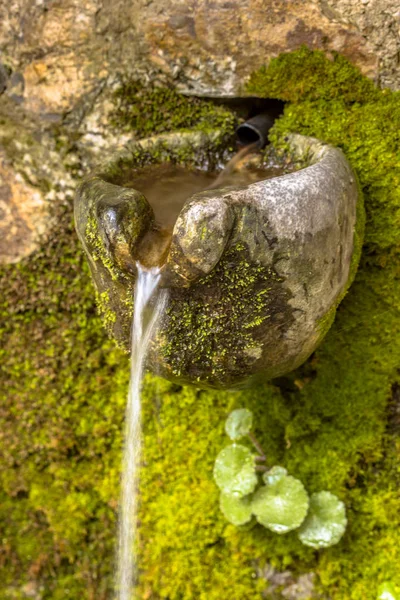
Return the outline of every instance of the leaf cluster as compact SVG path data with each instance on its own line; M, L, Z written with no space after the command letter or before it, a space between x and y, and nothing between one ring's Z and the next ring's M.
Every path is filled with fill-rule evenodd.
M278 466L268 468L265 464L266 458L259 443L251 432L254 417L250 410L243 408L235 410L229 415L225 425L225 431L234 443L223 449L217 456L214 467L214 478L221 491L220 500L220 509L228 521L237 527L249 523L254 516L259 524L278 534L284 534L297 528L299 538L303 544L317 549L331 546L338 543L343 535L347 524L346 513L344 503L336 496L328 491L322 491L309 496L302 482L289 474L285 468ZM255 455L249 448L235 441L247 436L258 451ZM262 471L262 484L257 473Z

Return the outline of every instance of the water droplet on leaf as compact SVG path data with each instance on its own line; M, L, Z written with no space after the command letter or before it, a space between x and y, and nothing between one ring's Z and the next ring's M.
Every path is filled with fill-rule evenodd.
M384 582L379 586L377 600L399 600L400 597L396 592L393 585L389 582Z
M270 470L263 474L263 479L264 483L268 484L272 484L278 481L283 477L287 476L287 470L284 468L279 466L275 466L270 469Z
M247 435L251 431L253 420L253 415L251 411L247 409L237 409L232 411L228 417L225 425L225 429L227 434L232 440L236 440L241 438Z
M231 523L236 526L244 525L250 521L252 517L251 497L238 498L238 497L222 493L220 497L220 508L226 519Z
M286 470L281 467L275 467L264 476L266 485L258 489L253 497L252 504L252 509L259 523L276 533L283 534L288 532L300 526L307 514L309 503L308 495L301 481L293 477L286 474Z
M347 523L345 507L343 502L335 495L327 491L322 491L317 493L312 494L310 498L310 508L307 517L301 527L299 533L299 537L303 544L316 548L325 548L333 545L339 542L346 528Z
M218 486L222 492L238 497L242 497L248 494L252 493L258 482L255 470L254 457L251 451L247 447L237 444L233 444L221 450L216 459L214 469L214 478Z

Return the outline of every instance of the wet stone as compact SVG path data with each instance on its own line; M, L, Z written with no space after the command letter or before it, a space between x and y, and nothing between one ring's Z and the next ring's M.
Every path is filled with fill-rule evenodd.
M136 275L136 260L147 266L162 264L161 285L168 289L169 301L148 354L148 368L169 380L196 384L200 387L221 388L243 387L257 380L278 377L296 368L316 349L332 323L336 308L346 291L358 260L359 243L355 245L358 193L355 176L341 151L314 139L296 135L287 137L288 151L279 164L268 164L264 158L247 156L241 168L230 168L230 162L223 173L207 172L207 164L222 164L218 154L218 135L182 133L162 136L132 146L83 182L76 197L75 210L78 233L84 245L97 289L100 313L109 332L123 347L129 350L133 291ZM206 166L199 160L205 147L208 154ZM143 152L152 164L143 168ZM209 153L214 143L216 155L212 161Z
M225 175L221 172L190 169L168 163L153 165L143 168L132 176L132 182L129 186L139 191L145 196L152 208L157 222L161 225L172 229L186 200L194 194L214 188L217 183L218 188L236 186L242 186L283 174L284 169L272 168L267 169L257 168L243 168L230 172Z

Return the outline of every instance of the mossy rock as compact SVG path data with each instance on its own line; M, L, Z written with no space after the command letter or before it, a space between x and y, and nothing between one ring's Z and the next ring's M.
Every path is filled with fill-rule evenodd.
M342 149L356 173L363 192L367 216L363 254L355 280L337 311L335 321L316 353L297 371L272 383L234 393L177 385L148 374L143 393L144 452L141 488L139 597L157 600L218 600L226 595L243 600L259 600L291 590L283 582L314 581L311 596L342 600L375 600L384 587L398 594L400 554L399 444L400 264L400 95L376 89L343 59L329 60L320 54L302 50L279 58L258 75L256 92L286 99L285 115L275 125L276 140L291 132L313 136ZM108 339L96 310L89 272L73 227L71 206L59 212L52 241L28 261L1 270L1 460L1 506L2 558L0 563L1 599L24 600L35 595L42 600L104 600L112 596L116 518L124 415L129 373L128 357ZM312 493L325 489L339 496L346 506L348 525L344 538L334 547L316 552L300 543L295 531L280 537L252 523L237 528L227 523L219 508L219 491L211 476L215 458L227 442L223 424L234 407L246 407L254 412L254 430L272 464L284 465ZM302 72L293 67L301 61Z
M152 208L142 194L126 186L135 184L135 172L147 151L156 165L158 161L201 162L205 154L209 154L208 164L216 164L224 139L217 133L185 133L163 135L135 143L83 182L78 191L75 203L77 230L87 254L106 326L121 345L129 350L133 288L136 277L136 262L151 261L148 255L155 254L155 263L162 261L162 285L168 289L168 304L151 347L148 363L152 371L170 380L217 388L232 388L284 375L299 366L316 348L326 333L339 303L352 280L359 259L364 220L362 201L355 175L341 151L313 139L294 135L285 137L286 153L298 170L246 185L234 186L197 193L187 199L176 221L169 247L165 247L167 237L160 237ZM148 238L153 236L155 249L149 247Z

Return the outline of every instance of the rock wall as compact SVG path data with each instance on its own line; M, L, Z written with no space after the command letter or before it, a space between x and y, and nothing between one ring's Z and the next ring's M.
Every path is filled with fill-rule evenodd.
M0 8L0 45L3 63L10 69L6 92L29 111L49 120L68 112L89 94L99 92L103 84L118 73L139 74L151 79L160 70L160 77L173 82L182 90L198 94L236 95L251 72L282 52L295 50L304 44L312 49L340 52L380 85L396 89L400 83L398 56L400 45L400 13L397 0L341 0L337 1L247 0L243 2L162 0L119 0L111 4L100 0L86 0L80 3L73 0L14 0Z
M122 132L113 130L109 120L114 101L111 92L121 78L140 78L143 82L174 86L184 93L222 96L244 94L243 85L253 71L281 53L298 49L301 45L323 50L329 55L338 51L381 86L397 89L400 84L398 57L400 49L400 12L397 0L343 0L337 1L247 0L240 2L198 0L117 0L111 3L100 0L14 0L0 5L0 102L6 115L19 113L18 120L29 120L37 138L48 132L47 144L56 145L61 159L63 148L68 151L68 162L83 170L98 160L99 154L127 139ZM40 190L30 189L23 192L27 208L22 211L8 200L9 177L18 178L20 171L13 158L3 147L3 169L6 160L8 175L1 174L3 210L0 215L0 229L11 244L23 244L24 250L0 250L0 263L12 262L36 248L39 237L47 230L52 203ZM53 174L65 188L66 172L58 167ZM9 217L15 215L14 238L10 239ZM29 159L29 150L24 146L19 149L19 157ZM7 123L3 120L0 127L0 145L4 145L2 139ZM22 241L21 231L25 231L28 237Z

